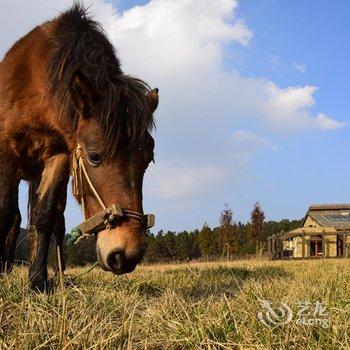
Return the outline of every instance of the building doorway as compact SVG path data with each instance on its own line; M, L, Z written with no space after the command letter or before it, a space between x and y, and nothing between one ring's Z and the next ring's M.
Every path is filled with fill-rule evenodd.
M337 235L337 257L342 257L344 256L344 252L343 247L344 249L344 243L342 235Z
M310 242L310 257L322 257L323 255L322 237L316 237L311 239Z

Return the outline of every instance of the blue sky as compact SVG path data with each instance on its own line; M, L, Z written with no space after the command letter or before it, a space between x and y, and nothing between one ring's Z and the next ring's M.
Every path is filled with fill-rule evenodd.
M269 78L281 86L310 84L320 87L315 95L317 109L348 123L342 129L328 132L318 132L308 131L297 134L285 135L281 138L274 134L276 141L281 148L280 152L262 153L258 154L253 163L252 173L257 175L251 183L251 200L260 200L265 208L269 218L276 219L285 217L294 218L302 216L310 203L325 202L335 203L342 202L349 202L350 194L347 175L350 169L347 153L350 145L348 124L350 112L349 95L350 76L348 66L350 59L350 49L346 44L350 29L350 24L347 17L350 9L350 3L346 1L283 1L279 0L253 1L239 2L239 12L249 27L255 32L249 47L231 46L227 51L242 60L238 70L245 76L261 76ZM235 202L233 193L230 203L242 213L243 218L247 219L247 211L241 211ZM305 71L301 72L295 68L295 63L305 66ZM237 62L229 58L226 64L236 66ZM265 136L269 132L264 130Z
M350 109L348 101L350 78L348 63L350 59L350 48L345 43L350 32L350 24L346 15L350 9L350 4L346 1L270 1L240 1L240 12L248 24L255 31L250 47L242 50L243 62L239 71L246 76L261 76L268 77L281 86L310 84L320 87L315 95L317 109L348 124ZM274 154L261 154L256 159L253 172L258 173L258 178L252 190L257 199L261 200L270 218L295 217L301 216L309 204L315 202L349 202L350 194L347 175L350 169L347 153L349 146L349 128L346 124L342 129L326 132L307 132L289 135L285 140L276 138L281 146L281 151ZM295 69L294 63L302 64L306 66L304 73Z
M139 77L160 88L160 106L156 114L157 123L156 140L156 164L150 167L145 180L145 210L156 212L158 223L155 229L178 230L199 228L206 222L213 226L217 225L220 211L227 202L233 209L236 220L247 221L254 202L260 201L268 219L301 218L311 203L335 203L350 202L350 187L347 179L350 168L346 152L349 148L349 109L348 98L350 50L346 44L350 33L350 23L346 17L350 9L350 3L346 1L324 1L240 0L205 0L201 2L160 0L154 1L115 1L91 0L92 11L103 25L120 55L125 71ZM23 18L16 18L20 26L12 24L16 6L25 4L24 0L5 0L4 10L0 18L0 31L7 34L0 45L0 57L9 47L10 43L34 25L52 17L59 10L66 8L72 1L34 0ZM67 227L71 228L81 220L80 210L71 197L67 209ZM22 186L22 209L25 201L25 190Z
M344 86L350 82L350 76L346 68L350 57L350 51L347 45L342 45L348 38L350 26L347 16L350 9L349 1L337 0L332 2L321 0L300 1L270 0L268 1L240 1L239 11L246 20L248 25L254 30L254 37L250 46L243 54L245 58L244 63L241 68L241 72L248 76L262 75L266 77L270 77L279 84L285 85L296 84L313 84L320 87L317 96L317 105L327 113L341 113L348 114L347 91ZM292 68L294 62L306 64L307 68L303 74ZM277 62L270 62L275 58Z

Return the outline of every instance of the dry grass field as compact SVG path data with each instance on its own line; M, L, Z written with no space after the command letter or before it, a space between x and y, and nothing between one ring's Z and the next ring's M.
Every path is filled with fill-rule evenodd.
M17 267L12 275L3 277L0 281L0 349L299 349L350 349L350 260L321 260L316 261L243 261L228 263L221 263L142 266L128 276L114 276L98 269L75 279L71 278L81 273L84 269L69 269L62 285L58 280L54 292L48 295L35 294L27 289L27 269ZM264 310L261 304L262 300L285 303L290 306L294 316L290 322L265 325L257 317L258 313ZM309 301L312 306L320 302L326 308L313 315L309 309L307 317L328 318L329 322L327 326L298 324L295 317L301 311L299 303Z

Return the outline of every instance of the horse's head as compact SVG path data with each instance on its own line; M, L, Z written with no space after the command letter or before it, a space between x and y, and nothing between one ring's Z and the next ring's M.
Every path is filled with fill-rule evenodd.
M78 118L77 137L80 147L80 156L93 187L91 187L84 176L83 185L85 214L88 218L102 211L101 204L94 192L94 188L107 208L115 203L125 210L143 213L142 200L142 186L144 173L153 158L154 141L149 132L153 124L153 113L158 104L158 89L148 90L144 84L137 80L126 77L125 88L118 92L118 97L112 99L113 103L106 107L106 101L103 97L93 96L91 90L80 79L75 82L76 100L82 115ZM146 226L145 221L131 215L125 215L115 222L99 229L96 235L96 250L101 267L116 274L131 272L140 261L145 250L145 236ZM105 111L106 115L101 114L99 108Z

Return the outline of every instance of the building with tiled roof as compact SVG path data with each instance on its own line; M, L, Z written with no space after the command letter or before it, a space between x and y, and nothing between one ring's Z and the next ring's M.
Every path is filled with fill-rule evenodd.
M325 205L311 205L306 214L302 222L302 227L289 232L283 232L269 237L268 242L269 254L270 258L305 258L348 257L350 253L350 204L329 204Z

